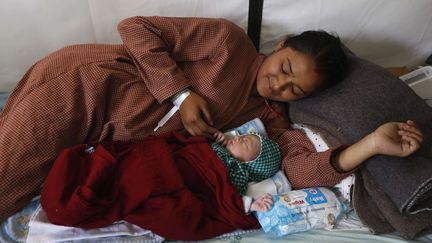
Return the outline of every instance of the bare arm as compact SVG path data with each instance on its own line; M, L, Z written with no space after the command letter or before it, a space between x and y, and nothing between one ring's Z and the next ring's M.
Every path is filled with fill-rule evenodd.
M392 122L386 123L377 128L376 130L362 139L358 142L348 147L335 156L335 164L341 171L349 171L355 169L372 156L380 154L393 156L404 157L408 156L418 150L423 140L423 135L414 122L410 120L404 123L400 122Z

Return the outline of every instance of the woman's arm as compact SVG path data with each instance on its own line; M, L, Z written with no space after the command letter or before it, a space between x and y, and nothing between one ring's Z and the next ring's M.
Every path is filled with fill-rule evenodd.
M319 186L325 186L330 187L335 185L352 173L352 170L341 174L331 163L332 154L342 149L342 147L332 148L323 152L317 152L314 146L304 132L298 129L291 129L271 128L268 131L269 136L274 139L280 146L283 158L282 160L281 167L288 179L292 185L293 189L298 189ZM274 134L278 134L280 135L274 138Z
M246 36L242 29L229 21L221 19L191 18L149 17L133 17L124 20L117 26L126 49L133 60L141 76L150 92L160 103L180 92L186 88L190 88L190 94L181 104L179 110L184 127L192 135L204 135L210 137L218 130L213 127L213 121L208 101L209 97L203 96L195 85L198 80L201 90L214 90L220 93L220 84L213 83L223 79L223 74L212 78L198 76L195 74L204 73L208 74L218 70L222 70L227 61L227 55L223 52L245 42ZM198 67L202 70L193 70ZM207 72L202 68L208 68Z
M370 157L379 154L403 157L407 156L418 150L423 140L423 135L412 121L404 123L390 122L380 126L377 130L363 138L358 142L350 146L333 148L323 152L317 152L307 136L301 130L293 129L282 129L282 126L273 126L270 124L268 131L270 136L279 143L283 155L282 168L294 188L304 188L316 186L333 186L350 174Z
M362 139L358 142L350 146L343 150L338 154L334 156L334 165L342 171L349 171L356 168L369 158L378 154L402 157L405 157L413 153L419 149L421 144L423 141L423 135L414 122L410 120L404 123L400 122L391 122L383 124L373 132Z
M282 155L281 167L288 179L294 189L298 189L319 186L333 186L352 173L352 171L344 173L338 172L331 163L332 154L343 149L343 146L332 148L323 152L318 152L306 134L301 129L292 129L290 121L281 114L286 114L285 111L278 106L274 105L273 108L278 110L280 115L270 112L264 115L262 119L264 121L269 137L279 144Z
M404 123L390 122L382 125L373 132L351 146L345 146L335 147L323 152L317 152L314 146L303 131L296 129L292 129L290 123L287 118L270 112L264 115L262 119L265 123L269 137L279 144L282 154L282 168L291 184L294 189L304 188L316 186L333 186L349 175L364 162L369 158L377 154L382 154L401 157L410 155L418 149L423 140L423 135L418 129L415 123L411 121ZM279 106L273 106L281 114L285 114L283 109Z
M194 18L152 17L142 17L138 16L125 19L119 23L118 29L124 45L129 54L133 59L136 66L147 87L156 99L161 103L165 100L192 85L183 72L181 67L182 63L209 60L217 53L218 49L233 28L239 28L229 21L218 19Z

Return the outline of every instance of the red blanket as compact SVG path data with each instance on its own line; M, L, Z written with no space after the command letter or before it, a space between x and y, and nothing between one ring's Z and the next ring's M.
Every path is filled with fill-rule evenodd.
M63 151L56 161L43 186L41 204L51 222L56 224L86 228L102 227L123 219L169 239L184 240L197 240L209 238L238 229L260 228L257 220L252 216L245 215L242 200L238 191L230 182L223 164L203 137L186 138L180 134L172 133L157 137L150 137L140 143L114 142L96 145L93 153L86 152L87 145L79 145Z

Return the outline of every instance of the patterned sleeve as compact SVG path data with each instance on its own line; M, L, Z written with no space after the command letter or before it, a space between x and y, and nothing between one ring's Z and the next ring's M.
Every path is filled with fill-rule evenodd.
M314 146L305 133L301 130L291 128L290 122L283 116L270 112L266 120L266 125L269 137L275 140L280 146L283 158L281 166L293 188L293 189L297 189L320 186L325 186L330 187L335 185L352 173L352 171L344 173L337 172L331 163L331 158L332 154L340 149L339 147L331 148L329 150L322 152L317 152Z
M185 76L181 68L181 62L190 62L206 60L211 60L212 56L216 54L220 46L231 31L239 27L228 21L220 19L198 18L152 17L142 17L139 16L126 19L119 23L118 29L124 45L128 53L132 57L137 68L146 85L155 98L161 103L168 98L192 84Z

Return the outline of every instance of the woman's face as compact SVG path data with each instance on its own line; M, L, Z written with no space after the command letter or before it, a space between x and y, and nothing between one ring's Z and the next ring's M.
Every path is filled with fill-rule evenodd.
M273 54L266 58L258 71L256 85L258 93L265 98L277 101L290 101L302 98L312 93L319 88L322 82L320 77L316 71L316 65L314 61L311 57L300 52L296 51L289 47L285 48L278 48Z

